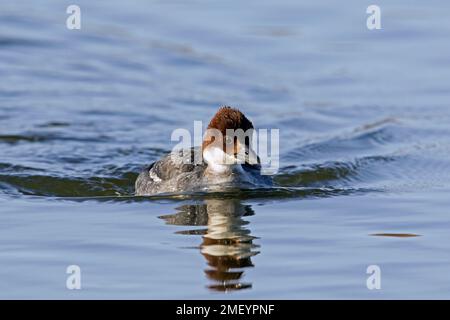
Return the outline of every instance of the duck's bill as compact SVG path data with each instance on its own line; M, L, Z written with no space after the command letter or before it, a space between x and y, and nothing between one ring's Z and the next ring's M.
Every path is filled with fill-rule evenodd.
M236 154L232 154L225 152L219 148L209 148L204 153L205 160L209 163L224 165L247 164L254 165L259 164L259 159L257 155L252 148L246 146L242 151Z

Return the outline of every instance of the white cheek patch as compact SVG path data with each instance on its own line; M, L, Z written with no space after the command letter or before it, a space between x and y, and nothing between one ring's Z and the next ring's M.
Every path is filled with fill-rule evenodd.
M229 166L236 164L236 159L223 151L222 149L214 147L209 147L204 150L203 155L205 161L206 161L213 171L220 173L220 172L224 172L230 169Z
M231 165L236 163L236 161L235 157L230 155L226 153L221 149L216 147L209 147L211 148L206 148L206 149L203 153L205 160L208 164L227 165Z

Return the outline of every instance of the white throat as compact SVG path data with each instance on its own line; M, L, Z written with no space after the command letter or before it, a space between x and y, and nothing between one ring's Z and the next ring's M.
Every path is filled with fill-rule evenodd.
M222 174L231 173L232 169L237 167L241 167L239 163L237 163L234 157L226 153L222 149L215 147L208 147L203 152L203 157L205 161L208 165L208 169L213 172L218 174Z

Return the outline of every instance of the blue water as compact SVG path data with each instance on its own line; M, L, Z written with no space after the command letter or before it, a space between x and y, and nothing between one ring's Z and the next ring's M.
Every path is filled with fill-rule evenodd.
M377 299L400 298L449 298L450 229L450 89L449 6L441 1L380 1L382 30L366 29L366 8L373 2L352 0L345 3L292 1L126 1L91 2L77 1L81 9L81 30L66 29L66 8L70 3L45 0L37 2L1 1L0 12L0 298L207 298L219 299L260 298L352 298ZM280 170L274 177L277 187L267 190L243 190L238 192L159 197L134 197L134 181L143 166L160 158L174 146L169 137L175 128L193 129L193 120L208 121L222 103L241 108L258 128L280 128ZM81 269L81 290L66 289L66 267L77 264ZM366 268L377 264L381 270L381 290L368 290Z

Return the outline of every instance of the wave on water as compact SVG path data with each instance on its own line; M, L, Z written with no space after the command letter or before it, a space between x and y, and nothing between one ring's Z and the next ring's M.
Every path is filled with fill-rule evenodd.
M82 199L114 199L138 201L144 199L229 198L249 199L254 198L275 199L328 197L371 192L406 191L413 189L450 184L450 173L447 169L450 165L448 156L449 144L432 133L408 127L395 119L389 118L349 130L311 139L306 143L293 146L282 153L280 163L284 165L274 177L275 187L248 190L238 189L220 193L210 192L200 192L180 194L165 194L148 197L134 197L134 183L141 169L147 164L157 159L167 151L158 148L138 147L134 145L125 148L121 142L103 135L86 132L76 135L70 123L56 121L40 127L35 133L0 134L0 144L6 155L0 165L0 192L8 195ZM49 128L56 131L48 132ZM39 150L34 153L29 150Z

